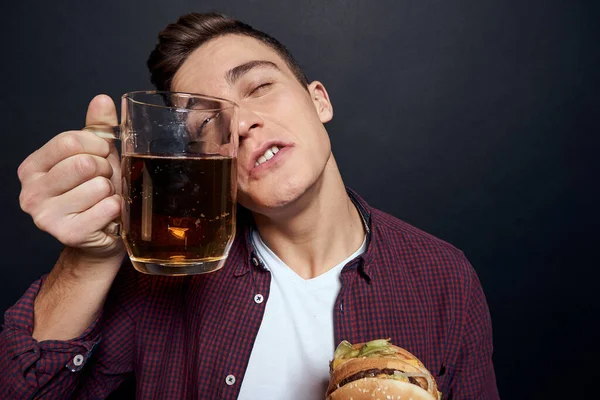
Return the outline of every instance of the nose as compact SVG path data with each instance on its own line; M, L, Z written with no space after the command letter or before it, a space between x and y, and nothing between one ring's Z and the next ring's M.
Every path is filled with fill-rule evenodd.
M240 106L238 110L238 124L239 134L240 140L244 139L250 135L257 128L264 126L264 121L261 116L249 109L245 107Z

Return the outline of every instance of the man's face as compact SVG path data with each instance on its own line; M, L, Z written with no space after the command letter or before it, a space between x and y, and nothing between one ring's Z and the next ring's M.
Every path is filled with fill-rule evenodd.
M248 209L266 215L271 215L292 203L318 182L331 156L331 150L329 138L323 124L332 118L332 109L325 88L318 82L311 83L307 89L298 81L282 58L268 46L250 37L238 35L227 35L212 40L195 50L179 69L173 79L172 90L205 94L232 100L240 106L238 118L240 135L238 157L238 201Z

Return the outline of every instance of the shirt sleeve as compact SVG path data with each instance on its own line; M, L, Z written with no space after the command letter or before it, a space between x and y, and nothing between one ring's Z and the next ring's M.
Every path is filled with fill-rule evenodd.
M132 354L135 325L132 319L119 304L117 288L123 284L115 281L100 316L78 337L67 341L49 340L39 342L32 337L33 327L33 309L34 301L45 278L42 278L31 285L21 299L5 313L5 321L0 337L0 370L5 372L0 375L0 399L99 399L107 397L128 375L132 368ZM106 352L107 346L112 347L112 351Z
M472 272L470 290L463 327L462 346L453 373L448 399L457 400L493 400L500 399L497 387L494 368L492 360L493 347L491 318L485 296L479 280L474 270Z

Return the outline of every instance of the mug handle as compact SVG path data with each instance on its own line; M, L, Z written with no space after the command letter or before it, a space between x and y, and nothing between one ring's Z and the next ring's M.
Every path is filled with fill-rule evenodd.
M91 125L87 125L82 129L93 133L102 138L109 139L114 139L121 140L121 128L119 125L115 126L95 124Z
M120 126L114 126L106 125L94 124L85 126L82 130L89 131L93 133L99 137L107 139L121 140L121 130ZM103 230L106 234L115 237L121 237L121 223L117 221L111 221Z

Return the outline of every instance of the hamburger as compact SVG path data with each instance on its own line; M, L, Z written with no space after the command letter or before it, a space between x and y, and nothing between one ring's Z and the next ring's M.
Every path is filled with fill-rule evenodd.
M347 341L342 341L335 350L334 357L330 364L330 380L327 392L327 400L371 400L375 399L420 400L441 400L441 394L431 373L427 370L419 359L406 350L391 344L389 339L378 339L366 343L352 344Z

